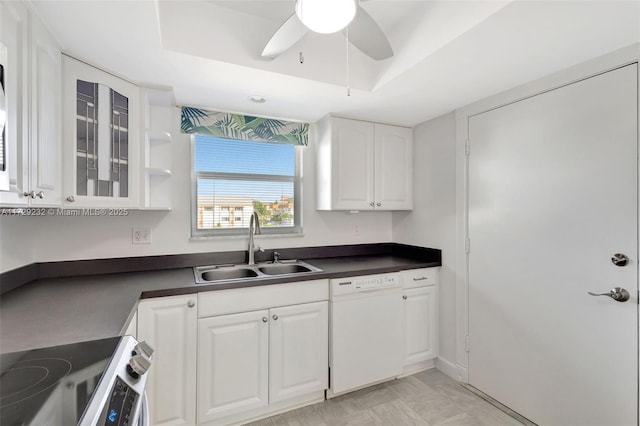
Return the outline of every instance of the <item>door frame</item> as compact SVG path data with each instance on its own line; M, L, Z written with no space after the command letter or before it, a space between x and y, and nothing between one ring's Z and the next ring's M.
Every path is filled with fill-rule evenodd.
M444 372L463 383L468 383L468 374L469 356L467 351L469 328L469 260L468 255L471 243L468 238L469 232L468 219L469 201L469 158L467 154L468 124L470 117L544 93L633 63L640 63L640 42L615 51L537 80L484 99L455 111L456 130L456 263L458 272L455 285L456 291L456 349L455 366L442 366ZM638 121L640 124L640 92L638 98ZM640 71L637 85L640 89ZM637 328L640 330L640 321ZM640 127L638 133L640 139ZM638 371L640 372L640 361ZM640 140L636 142L640 145Z

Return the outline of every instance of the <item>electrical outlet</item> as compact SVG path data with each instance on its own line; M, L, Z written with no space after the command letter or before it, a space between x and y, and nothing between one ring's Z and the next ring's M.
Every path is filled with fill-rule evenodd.
M359 236L360 234L360 226L357 224L353 224L352 229L352 235L355 236Z
M132 244L151 244L151 230L148 228L132 228Z

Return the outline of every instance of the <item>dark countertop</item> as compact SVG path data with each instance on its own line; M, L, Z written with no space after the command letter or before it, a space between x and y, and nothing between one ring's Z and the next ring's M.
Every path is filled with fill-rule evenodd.
M324 271L285 278L262 279L242 282L229 281L212 285L196 285L192 268L181 268L149 271L63 277L38 279L3 294L0 303L0 353L10 352L115 336L122 332L135 311L139 299L263 285L390 272L406 269L440 266L440 259L420 259L390 254L364 255L302 259Z
M194 280L192 268L182 269L45 279L35 281L2 295L0 302L0 353L10 352L115 336L121 333L131 316L143 291L160 289L194 287Z

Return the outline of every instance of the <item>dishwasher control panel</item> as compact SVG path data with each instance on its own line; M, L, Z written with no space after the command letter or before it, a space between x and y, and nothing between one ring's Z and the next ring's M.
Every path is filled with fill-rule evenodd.
M332 296L337 295L361 292L362 291L369 291L388 288L401 287L400 275L397 273L388 273L386 274L381 274L332 279L330 284Z

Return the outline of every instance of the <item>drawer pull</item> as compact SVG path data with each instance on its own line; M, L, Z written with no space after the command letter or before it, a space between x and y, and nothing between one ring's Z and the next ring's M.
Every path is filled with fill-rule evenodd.
M418 278L413 278L413 281L417 281L428 280L428 277L422 277Z

